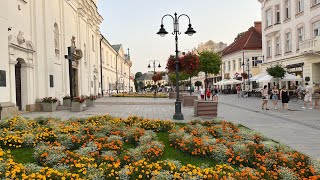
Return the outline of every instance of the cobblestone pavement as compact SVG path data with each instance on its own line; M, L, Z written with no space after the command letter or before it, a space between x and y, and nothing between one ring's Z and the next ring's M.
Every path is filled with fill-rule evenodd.
M288 104L292 111L282 110L279 103L278 110L271 109L271 102L269 102L270 111L265 111L261 110L261 100L257 98L238 98L234 95L222 95L219 100L218 114L219 118L243 125L260 132L266 136L289 146L297 150L314 157L320 159L320 110L302 110L303 103L301 102ZM58 117L63 119L67 119L73 117L81 118L96 115L109 114L116 117L125 118L131 115L135 115L152 119L160 119L167 120L172 119L174 112L174 104L175 100L159 98L160 99L148 98L120 98L106 97L97 100L95 108L88 108L86 111L74 113L67 109L63 110L59 110L53 113L41 112L26 113L22 115L28 117L47 116ZM182 112L186 120L176 122L187 122L194 119L205 119L201 118L193 117L193 107L182 107Z

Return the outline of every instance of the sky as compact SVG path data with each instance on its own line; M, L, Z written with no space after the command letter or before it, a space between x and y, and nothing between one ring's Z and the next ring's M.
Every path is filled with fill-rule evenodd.
M228 44L232 43L237 34L247 30L253 25L255 21L261 21L261 7L258 0L160 0L99 0L98 5L98 11L103 16L104 20L100 28L102 33L111 44L122 44L126 51L130 48L130 56L133 63L131 70L132 73L141 72L143 73L154 69L148 69L149 60L156 60L160 61L162 67L155 70L165 70L166 62L168 58L171 54L175 54L175 39L171 32L173 32L173 19L168 17L164 19L164 27L170 33L163 38L156 34L159 31L161 23L161 18L166 14L174 15L175 11L179 14L186 14L190 17L192 26L197 33L192 36L184 34L188 27L188 20L184 17L179 20L180 31L183 33L179 36L179 51L190 51L199 44L211 40L215 42L223 42Z

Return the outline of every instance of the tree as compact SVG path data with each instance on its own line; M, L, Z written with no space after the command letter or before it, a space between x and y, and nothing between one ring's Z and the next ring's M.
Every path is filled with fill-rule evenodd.
M192 95L191 86L191 78L199 73L199 68L200 64L199 62L199 58L196 54L190 53L187 54L181 58L181 64L184 71L183 72L189 76L190 80L189 85L190 83L190 95Z
M152 80L155 82L162 80L162 74L161 73L157 73L153 75Z
M195 86L199 87L202 86L202 82L200 81L196 81L195 84Z
M141 85L140 87L138 83L137 80L138 78L142 76L142 73L140 72L138 72L135 74L134 85L137 93L139 90L138 88L139 86L142 90Z
M203 72L205 72L205 89L207 89L207 86L208 82L207 77L208 73L216 75L219 74L220 70L220 69L222 62L220 55L214 52L206 51L204 51L199 54L200 63L200 67L199 70ZM206 96L205 97L206 99Z
M174 73L176 69L176 64L175 60L176 62L175 56L173 56L171 55L168 60L167 63L167 65L166 70L167 68L169 73ZM183 68L181 64L181 58L178 59L179 63L179 72L183 71Z
M144 83L140 81L138 84L140 89L142 89L140 90L144 89L145 84Z
M145 87L150 88L151 88L151 86L153 85L149 84Z
M169 76L169 80L172 84L176 84L176 77L175 73L171 73L167 76ZM179 74L179 80L181 81L186 80L190 77L188 75L182 72L180 73Z
M282 65L277 63L276 65L268 67L267 70L266 70L269 75L277 79L281 79L285 76L286 72L286 71L282 66Z

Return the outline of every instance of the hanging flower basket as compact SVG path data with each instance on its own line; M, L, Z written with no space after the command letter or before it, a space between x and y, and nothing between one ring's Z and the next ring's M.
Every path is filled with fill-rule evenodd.
M176 61L175 56L170 56L167 62L167 67L165 68L167 68L169 73L174 73L176 69ZM181 58L179 58L179 72L183 71L183 68L181 62Z
M248 74L246 73L241 73L241 75L244 79L248 79Z

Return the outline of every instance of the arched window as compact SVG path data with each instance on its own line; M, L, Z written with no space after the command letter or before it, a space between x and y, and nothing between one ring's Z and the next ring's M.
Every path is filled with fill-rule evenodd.
M105 63L104 50L102 47L101 52L102 60L102 64L104 64Z
M59 46L59 29L57 23L54 23L54 39L55 53L55 54L58 59L60 54L59 49L60 49Z

